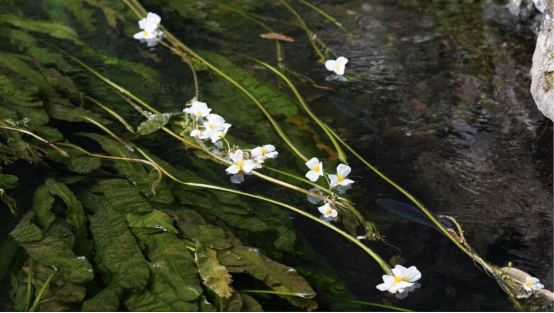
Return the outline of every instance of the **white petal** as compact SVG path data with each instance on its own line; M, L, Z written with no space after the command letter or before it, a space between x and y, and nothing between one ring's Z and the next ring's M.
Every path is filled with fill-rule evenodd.
M254 157L262 156L263 155L262 151L262 147L257 147L251 150L251 155Z
M421 278L421 274L417 269L415 266L412 266L407 269L408 272L409 282L413 282L417 281Z
M245 173L249 173L256 167L256 163L250 160L245 160L243 163L243 170Z
M329 204L327 202L325 205L318 208L319 212L325 215L326 216L327 216L327 212L326 214L327 209L331 209Z
M323 176L324 175L323 172L323 166L321 161L319 164L319 170L318 174L319 176Z
M215 144L215 145L218 149L222 149L223 147L223 142L219 141L218 140Z
M351 172L351 168L349 166L342 164L340 164L337 168L337 174L342 174L344 178L345 177L349 175L348 174Z
M307 167L311 169L312 169L316 166L321 164L320 163L319 160L315 157L313 158L306 163Z
M315 182L318 180L319 176L315 171L311 170L306 174L306 176L310 181Z
M235 153L231 154L230 155L231 160L235 163L236 163L243 160L243 151L239 149Z
M226 169L226 172L229 174L236 174L241 170L236 166L238 165L232 165Z
M339 64L344 66L345 65L348 63L348 59L345 57L341 56L337 58L336 62L339 63Z
M135 39L144 39L144 32L142 31L138 33L137 33L132 37Z
M264 148L269 152L275 151L275 147L272 145L264 145L263 148Z
M138 22L140 30L141 29L145 29L146 23L146 18L144 18Z
M396 294L396 298L399 299L403 299L407 297L409 293L407 290L402 291L404 292L398 293Z
M349 179L343 179L343 181L339 182L338 181L338 185L345 186L347 186L353 183L354 183L354 181Z
M337 178L338 180L338 176L333 174L329 174L328 176L330 180L331 184L331 187L337 186L338 185Z
M340 70L335 70L335 73L340 76L344 75L345 69L345 68L346 67L342 66L338 69Z
M325 67L330 71L334 71L335 70L336 62L335 60L327 60L325 63Z
M337 217L338 213L336 210L332 209L331 217Z
M161 17L155 13L149 12L147 16L147 18L151 23L155 24L159 24L161 21Z
M264 155L266 156L266 157L274 159L278 156L278 152L274 151L275 152L270 152Z

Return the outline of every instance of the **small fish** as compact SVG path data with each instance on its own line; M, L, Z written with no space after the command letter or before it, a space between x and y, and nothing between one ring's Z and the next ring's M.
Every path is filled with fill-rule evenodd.
M375 122L369 115L364 113L361 107L349 101L336 97L329 97L329 100L340 110L346 114L352 117L360 120L366 125L372 129L374 140L380 140L380 134L383 132L375 126Z
M422 212L417 208L405 203L394 200L388 199L376 199L376 201L380 203L383 208L389 212L389 217L396 220L401 219L406 219L413 222L433 228L443 233L438 226L437 226Z

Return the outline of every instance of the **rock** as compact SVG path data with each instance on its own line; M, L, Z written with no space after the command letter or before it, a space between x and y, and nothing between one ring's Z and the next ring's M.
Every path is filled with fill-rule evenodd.
M548 1L544 10L544 18L541 32L539 34L533 58L533 65L530 74L532 79L531 88L531 92L539 110L549 119L554 120L554 1Z
M510 0L508 6L509 10L514 16L519 17L525 20L531 16L531 15L534 11L534 4L532 0Z

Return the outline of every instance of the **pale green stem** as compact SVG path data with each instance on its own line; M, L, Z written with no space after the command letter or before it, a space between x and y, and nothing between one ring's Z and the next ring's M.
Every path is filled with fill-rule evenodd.
M387 263L372 250L355 238L333 225L321 220L314 216L287 204L267 198L231 189L210 185L204 184L183 182L174 177L154 161L145 153L135 145L135 149L151 162L161 169L164 174L180 184L217 190L233 193L257 199L272 203L281 206L304 216L333 230L357 245L365 251L378 262L381 267L386 274L393 275L392 271Z
M303 98L295 87L289 79L282 73L270 65L266 63L241 53L235 53L243 56L248 58L266 67L281 77L287 83L294 93L299 100L303 107L310 116L322 129L326 133L328 137L332 142L334 146L337 151L339 158L343 163L347 164L347 158L344 152L338 143L328 129L324 123L320 121L314 113L310 109L307 105Z
M391 306L378 304L376 303L364 302L360 301L346 300L347 301L342 301L332 302L335 303L348 303L365 305L372 306L394 310L408 312L414 312L411 310L405 309Z
M350 32L344 25L334 18L322 10L304 0L296 0L311 8L320 14L333 23L347 33L347 35L351 38L356 38L357 36Z
M272 294L288 296L294 296L304 298L312 298L316 295L314 293L310 294L298 293L282 292L269 290L239 290L239 292L250 293L259 293Z
M25 311L29 311L29 308L31 300L31 296L33 275L33 260L30 256L29 259L29 272L28 276L27 295L26 302Z
M321 52L315 43L313 39L312 41L313 32L307 28L307 26L303 20L298 13L283 0L277 0L286 7L290 12L294 14L303 27L308 37L308 41L310 42L322 61L325 61L326 59L325 55Z
M255 102L258 107L270 122L278 134L297 155L307 162L308 160L294 145L264 106L251 94L243 87L216 67L202 58L192 50L186 46L175 37L166 29L162 26L160 26L168 40L172 41L173 44L178 46L192 56L204 64L218 74L233 84ZM124 0L125 3L136 13L139 18L142 18L146 15L145 11L136 0Z
M272 171L288 176L295 179L311 185L318 188L319 189L332 196L333 192L322 186L312 182L309 180L292 174L269 167L264 165L263 168Z
M132 133L135 134L135 131L133 127L132 127L127 123L125 119L115 112L107 107L103 105L98 101L91 97L87 96L84 97L90 100L96 104L109 113L122 123L126 128L128 130Z
M132 151L130 148L132 148L129 143L125 142L103 125L95 120L79 114L67 113L69 114L86 120L95 125L103 130L116 140Z
M477 261L488 271L493 274L498 275L498 270L488 264L477 255L473 253L467 249L462 245L452 236L449 233L423 205L412 195L387 177L370 164L358 154L335 133L327 126L329 130L335 137L340 142L349 150L361 161L383 179L393 186L401 192L417 205L420 210L449 238L451 239L451 241L469 256Z
M39 303L44 293L55 275L56 275L57 271L54 271L48 278L42 287L33 305L29 311L36 311L36 310L39 305Z
M60 152L64 157L68 157L68 155L66 152L59 148L51 142L40 137L29 131L28 131L21 129L5 126L0 126L0 128L10 130L19 132L27 134L49 145ZM5 125L6 124L0 121L0 124L4 124Z

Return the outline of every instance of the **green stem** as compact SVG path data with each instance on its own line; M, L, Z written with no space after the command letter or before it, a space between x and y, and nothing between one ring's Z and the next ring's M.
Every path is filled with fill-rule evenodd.
M311 185L330 195L334 194L332 192L326 188L314 183L307 179L282 171L264 165L263 168L272 171L279 173Z
M46 290L46 289L52 280L55 275L56 275L57 271L54 271L48 278L45 283L42 287L33 305L29 311L36 311L36 310L43 295Z
M272 28L251 16L246 13L246 12L221 3L216 4L230 11L232 11L242 16L259 25L271 33L276 33ZM275 38L275 42L277 50L277 59L279 68L282 68L284 66L283 61L283 57L281 45L279 40Z
M352 33L337 20L325 12L313 5L304 0L296 0L307 6L311 8L320 14L333 23L347 33L347 35L351 38L356 38L357 36Z
M49 141L42 138L29 131L28 131L21 129L5 126L0 126L0 128L15 131L24 133L29 135L45 143L46 143L60 152L64 157L68 157L68 154L63 150L59 148L55 145ZM1 121L0 122L1 125L7 125Z
M288 292L283 292L267 290L239 290L239 292L250 293L258 293L273 294L289 296L294 296L304 298L312 298L316 295L314 294L292 293Z
M290 6L283 0L277 0L286 7L290 12L294 14L303 27L308 37L308 40L312 45L314 49L319 56L322 61L325 61L326 59L325 55L321 52L317 46L312 38L312 37L314 33L310 30L308 28L304 21L298 13Z
M477 261L488 271L493 274L497 275L497 270L489 265L477 255L468 250L453 237L449 233L435 217L424 207L422 203L418 201L415 197L380 172L358 154L347 144L333 131L327 126L329 130L335 137L340 142L349 150L361 161L383 179L393 186L402 193L410 199L440 230L457 246L465 253L472 258Z
M348 300L346 301L338 301L333 303L345 303L360 304L365 305L372 306L394 310L406 312L414 312L411 310L405 309L391 306L378 304L376 303L365 302L359 301Z
M346 155L334 137L324 123L320 121L314 113L310 109L307 105L303 98L295 87L289 79L282 73L270 65L266 63L246 55L239 53L233 52L240 55L241 55L254 61L266 67L281 77L287 83L294 93L299 100L303 107L310 116L322 129L326 133L328 137L332 142L334 146L337 151L339 158L343 163L348 164Z
M139 148L135 145L135 149L147 159L158 167L166 175L178 183L189 186L200 187L217 190L233 193L269 202L283 207L302 215L333 230L357 245L365 251L378 262L382 269L386 274L393 275L392 271L386 262L373 251L355 238L333 225L321 220L314 216L287 204L267 198L235 190L222 187L204 184L183 182L174 177L160 166Z
M26 302L25 311L29 311L29 308L31 300L31 296L33 275L33 260L30 256L29 259L29 271L28 278L27 295Z
M126 128L128 130L132 133L135 134L134 128L129 125L126 121L125 119L115 112L107 107L103 105L98 101L91 97L87 96L84 97L90 100L96 104L109 113L122 123Z
M216 67L205 60L181 42L162 26L159 27L164 31L164 33L167 39L173 42L173 44L178 46L192 56L201 62L234 85L255 102L258 107L270 122L279 135L298 156L307 162L308 160L294 145L288 137L283 131L264 106L251 94L243 87ZM139 18L142 18L146 15L145 11L136 0L124 0L132 9L136 13Z
M110 135L113 138L122 144L128 149L132 152L132 146L128 143L124 141L116 135L103 125L95 120L79 114L67 113L69 114L86 120L100 128Z

